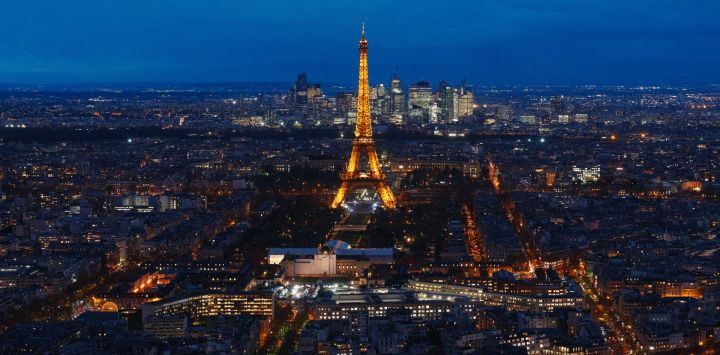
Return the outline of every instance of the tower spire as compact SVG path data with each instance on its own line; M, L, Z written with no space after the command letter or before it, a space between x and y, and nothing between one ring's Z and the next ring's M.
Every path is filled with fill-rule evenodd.
M362 24L361 39L365 39L365 24L363 19Z

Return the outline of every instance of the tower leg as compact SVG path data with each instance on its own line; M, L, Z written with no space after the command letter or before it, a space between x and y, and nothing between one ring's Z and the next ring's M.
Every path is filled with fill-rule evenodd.
M330 207L334 209L334 208L338 208L345 198L348 190L349 188L349 183L345 181L343 181L335 196L335 197Z
M367 148L368 159L371 176L376 179L383 175L382 174L378 158L375 149L373 145L368 145Z
M393 210L396 206L396 201L394 196L392 192L388 186L383 182L379 182L377 185L377 190L380 197L385 207Z
M354 144L353 145L351 153L346 170L346 174L352 175L358 168L360 157L359 158L360 152L360 147Z

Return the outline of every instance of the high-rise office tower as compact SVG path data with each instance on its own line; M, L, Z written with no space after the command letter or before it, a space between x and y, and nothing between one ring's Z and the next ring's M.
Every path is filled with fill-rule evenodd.
M307 75L306 73L302 73L300 74L299 74L295 82L295 89L298 91L303 91L307 89L308 85L308 80Z
M405 110L405 98L402 86L402 83L396 73L394 73L391 83L391 88L390 92L391 96L391 112L394 114L403 114Z
M474 110L476 106L474 99L474 94L466 88L466 81L467 80L463 79L462 83L458 97L458 117L462 117L469 116L473 115Z
M300 73L297 78L293 89L295 96L295 102L297 106L303 107L307 107L307 97L308 81L306 73Z
M457 88L453 88L452 95L452 100L453 107L452 114L450 117L450 121L452 122L456 122L458 121L459 113L459 96L460 98L459 92Z
M376 116L380 116L386 113L386 102L388 101L386 98L386 92L384 84L381 83L377 86L371 88L370 97L371 110L372 114Z
M440 81L438 90L439 98L440 120L443 123L447 123L451 122L456 121L457 117L457 112L458 104L457 100L456 93L453 87L449 85L444 81Z
M307 98L308 102L311 102L314 97L318 97L322 96L321 86L318 84L313 84L309 86L308 87L306 93Z
M419 108L424 110L428 110L431 102L433 98L432 95L432 90L429 83L426 81L419 81L414 85L410 86L408 92L408 109Z
M408 90L408 104L407 110L409 118L416 119L429 120L429 114L430 106L433 101L432 89L427 81L418 81L415 85L411 85Z
M428 111L428 117L429 123L433 123L433 124L438 122L439 112L439 107L437 101L433 100L430 104Z
M404 115L405 111L405 97L402 86L402 83L396 73L393 73L390 89L388 93L388 104L387 102L388 109L385 116L388 118L389 122L400 125L405 123L405 119Z
M340 116L345 118L348 124L354 124L356 120L357 106L357 95L354 93L341 93L337 95L337 103L338 113Z
M467 80L463 79L460 91L458 97L458 116L460 117L471 116L476 106L474 99L474 94L466 88L466 81Z

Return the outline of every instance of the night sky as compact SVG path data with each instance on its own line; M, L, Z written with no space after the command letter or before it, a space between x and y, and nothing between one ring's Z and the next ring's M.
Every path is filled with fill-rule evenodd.
M347 1L183 0L165 1L143 0L103 1L5 0L0 8L0 83L190 82L229 82L292 81L299 72L307 71L310 81L354 83L357 70L357 47L362 19L366 21L371 82L388 81L394 69L407 84L419 80L459 82L464 77L475 84L696 84L720 82L720 1L665 0L451 1Z

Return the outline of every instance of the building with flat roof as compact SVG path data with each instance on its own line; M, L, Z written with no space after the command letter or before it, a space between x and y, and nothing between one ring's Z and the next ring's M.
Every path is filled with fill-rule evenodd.
M286 276L290 277L297 276L336 276L340 275L357 277L362 275L363 271L376 264L393 264L394 248L352 248L346 243L338 241L332 241L327 243L319 248L270 248L268 254L268 263L281 265Z
M143 320L144 331L151 334L156 337L161 338L180 337L185 336L188 324L187 319L184 315L178 315L174 316L149 316Z
M352 312L366 312L370 318L387 316L388 312L405 309L410 312L411 316L428 320L439 320L445 315L469 314L473 320L484 305L480 302L467 297L453 296L438 296L397 289L376 289L372 291L364 291L356 290L328 292L318 297L315 309L315 318L321 320L347 319Z
M188 317L193 324L200 322L206 317L222 315L252 315L272 317L274 309L274 295L269 292L236 292L232 293L217 293L184 295L172 297L155 302L143 304L143 317L154 316L170 316L183 315Z
M570 290L569 292L561 294L545 293L530 293L502 292L494 290L489 291L485 288L481 287L456 285L436 282L426 282L415 280L410 280L407 285L408 289L418 292L425 292L429 294L470 297L471 299L480 301L484 304L490 306L502 306L510 310L537 311L551 311L556 308L571 307L569 308L580 307L583 305L584 300L581 294L575 290Z

